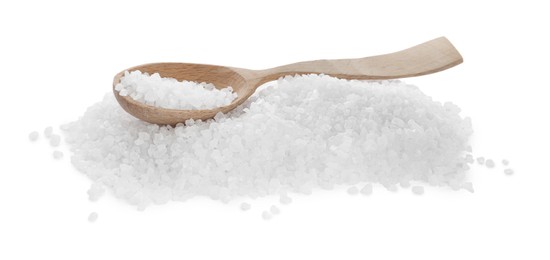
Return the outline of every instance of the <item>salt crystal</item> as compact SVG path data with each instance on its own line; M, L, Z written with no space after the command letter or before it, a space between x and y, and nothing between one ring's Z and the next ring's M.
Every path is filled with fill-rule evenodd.
M40 134L36 131L32 131L34 132L29 133L28 137L30 141L36 141L38 139L39 135Z
M211 84L188 81L178 81L172 78L163 78L157 73L150 75L137 70L130 72L126 71L120 81L114 88L122 96L129 96L133 99L139 102L158 107L173 109L189 110L198 109L210 109L228 105L238 96L230 86L218 90Z
M96 201L100 199L104 194L105 193L105 189L104 186L98 183L93 183L95 184L92 184L87 192L89 200L92 201Z
M503 159L502 162L503 165L505 166L509 165L509 161L505 159Z
M270 208L270 213L273 215L278 215L280 212L279 208L274 205L273 204Z
M351 195L357 195L359 192L358 188L355 186L353 186L347 189L347 193Z
M402 188L409 188L411 185L409 181L407 180L403 180L399 183Z
M453 190L457 191L461 189L462 187L462 183L455 180L450 180L448 184L451 188Z
M421 195L424 194L424 187L420 186L413 186L411 189L412 192L417 195Z
M473 164L474 163L474 159L472 155L471 154L467 154L465 158L467 163L469 164Z
M243 211L247 211L251 209L251 205L248 203L244 202L240 204L240 209Z
M56 147L60 144L60 140L61 140L60 136L55 134L52 134L50 137L50 145L54 147Z
M262 213L262 217L264 220L268 220L272 218L272 217L271 213L267 211L263 211Z
M93 212L91 213L90 213L88 217L88 221L92 223L96 221L98 218L98 213L94 212Z
M286 205L290 204L292 201L292 197L291 199L288 195L284 194L280 196L279 201L281 204Z
M50 138L53 132L53 127L49 126L50 127L46 127L44 130L44 135L46 138Z
M508 168L504 170L504 173L508 175L512 175L514 172L512 169Z
M466 182L462 184L462 188L472 193L474 192L473 184L470 182Z
M52 153L52 154L55 160L56 159L61 159L63 156L64 155L63 152L59 151L57 151L57 150Z
M487 161L486 159L485 165L489 168L494 168L495 164L493 160L492 159L488 159Z
M372 184L367 184L360 190L361 194L366 195L371 195L373 192L373 188Z
M477 160L478 164L483 165L485 162L485 158L483 157L478 157Z
M392 192L397 192L398 190L398 189L397 185L393 184L386 184L388 183L382 185L389 191ZM432 183L432 185L434 184L436 183Z

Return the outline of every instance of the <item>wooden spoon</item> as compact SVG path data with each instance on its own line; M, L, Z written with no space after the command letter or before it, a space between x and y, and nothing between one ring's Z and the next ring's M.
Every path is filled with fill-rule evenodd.
M147 122L164 125L175 125L191 118L204 120L212 118L219 112L226 113L232 110L249 98L260 85L287 75L324 74L345 79L372 80L392 79L418 76L438 72L462 63L463 59L459 53L445 37L441 37L395 53L355 59L321 60L301 62L263 70L251 70L239 68L211 65L184 63L155 63L142 65L130 68L125 71L131 71L138 70L149 73L158 73L163 77L169 77L181 80L212 83L218 88L232 87L238 96L231 104L214 109L204 110L181 110L160 108L138 102L127 96L121 96L114 88L124 74L123 70L114 77L113 91L117 100L124 110L136 117Z

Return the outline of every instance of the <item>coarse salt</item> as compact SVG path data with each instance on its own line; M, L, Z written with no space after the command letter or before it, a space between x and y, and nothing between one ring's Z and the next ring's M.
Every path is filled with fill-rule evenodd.
M421 195L424 194L424 187L420 186L413 186L411 189L412 192L417 195Z
M30 133L29 134L28 136L30 141L36 141L38 139L39 135L40 134L36 131L34 131Z
M243 211L247 211L251 209L251 205L248 203L244 202L240 204L240 209Z
M237 96L237 95L230 86L217 90L213 84L193 82L194 81L178 81L172 78L166 78L162 77L157 73L150 75L137 70L130 72L126 71L120 81L114 88L122 96L128 96L137 101L146 104L162 108L186 110L209 109L225 106L230 104Z
M280 78L277 83L265 88L235 110L225 115L220 113L212 121L189 120L174 127L154 125L140 121L124 112L111 94L93 106L79 119L62 127L66 141L72 152L71 161L78 170L88 175L97 183L111 190L114 195L142 209L151 204L163 204L171 200L185 200L195 196L207 196L216 200L227 201L237 197L256 197L288 191L308 194L319 188L331 188L337 185L357 185L361 183L379 183L390 190L397 190L397 185L411 181L427 182L432 185L470 188L471 184L465 183L468 143L472 130L470 119L459 116L460 109L452 104L435 102L416 87L399 81L370 81L344 80L322 75L306 75ZM370 194L368 189L360 192Z

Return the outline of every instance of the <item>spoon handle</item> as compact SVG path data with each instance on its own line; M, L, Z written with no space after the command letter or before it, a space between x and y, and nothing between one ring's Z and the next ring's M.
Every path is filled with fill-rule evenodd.
M278 79L280 77L288 75L319 74L324 74L340 78L349 79L371 80L390 79L411 77L429 74L441 71L452 67L462 63L463 59L461 55L445 37L440 37L401 51L388 54L355 59L320 60L301 62L277 67L256 72L260 83Z

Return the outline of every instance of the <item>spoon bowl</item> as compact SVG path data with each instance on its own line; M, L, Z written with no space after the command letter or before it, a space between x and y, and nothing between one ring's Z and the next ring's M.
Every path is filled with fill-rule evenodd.
M212 83L215 87L219 89L231 86L238 97L229 105L214 109L202 110L183 110L162 108L149 105L136 101L128 96L122 96L113 88L116 99L123 109L132 115L144 121L162 125L173 125L183 122L188 119L198 119L205 120L214 117L218 112L227 113L245 101L253 92L249 93L252 86L249 81L236 71L228 67L212 65L185 63L151 63L130 68L125 71L133 71L138 70L142 72L151 74L158 73L162 77L168 77L177 79L179 81L185 80L190 81ZM124 70L115 76L113 86L119 83L124 74Z
M147 122L163 125L174 125L184 122L189 119L204 120L212 118L219 112L226 113L234 109L248 99L260 85L287 75L322 74L345 79L372 80L394 79L424 75L433 73L447 69L462 63L463 59L459 53L445 37L441 37L395 53L355 59L321 60L301 62L263 70L250 70L246 69L213 65L186 63L151 63L129 68L115 75L113 83L113 92L118 102L123 109L135 117ZM129 96L122 96L114 89L126 71L135 71L136 69L150 74L157 73L162 77L168 77L182 80L211 83L219 89L231 86L237 95L236 99L229 105L207 110L183 110L160 108L135 101Z

